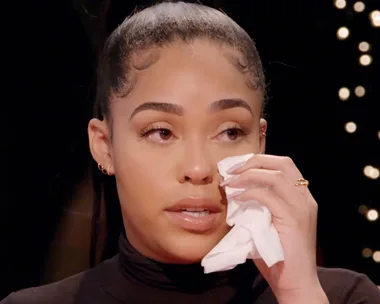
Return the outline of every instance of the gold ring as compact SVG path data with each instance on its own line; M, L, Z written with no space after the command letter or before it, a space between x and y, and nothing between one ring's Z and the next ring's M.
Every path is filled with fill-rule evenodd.
M299 178L296 183L295 186L303 186L308 187L309 183L309 181L303 178Z

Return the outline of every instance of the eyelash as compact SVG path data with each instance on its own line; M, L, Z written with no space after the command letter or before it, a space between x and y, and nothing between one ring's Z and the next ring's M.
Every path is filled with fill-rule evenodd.
M152 133L156 131L160 131L165 130L169 131L172 135L173 137L174 135L170 129L164 127L151 125L145 128L140 131L140 136L141 138L145 138L149 136ZM243 127L237 126L233 126L235 127L231 127L227 128L221 132L216 136L218 136L228 131L233 130L238 132L238 137L241 139L247 136L249 133L248 129Z
M173 132L169 129L164 127L159 126L155 126L153 125L145 128L140 131L140 137L143 138L147 137L152 133L156 131L164 130L168 130L169 132Z
M236 141L243 138L247 136L249 132L248 131L246 128L238 126L233 126L235 127L231 127L227 128L218 134L219 135L227 132L228 131L233 130L238 132L238 139L233 141Z

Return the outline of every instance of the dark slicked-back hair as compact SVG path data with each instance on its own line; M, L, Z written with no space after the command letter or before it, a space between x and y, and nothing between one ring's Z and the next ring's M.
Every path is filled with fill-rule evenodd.
M123 23L116 28L107 40L99 60L97 78L97 91L95 105L96 116L110 119L110 102L111 96L124 97L132 90L136 80L134 71L146 68L147 63L136 63L133 59L144 51L165 46L177 41L190 43L196 39L205 38L217 43L228 46L238 51L240 55L235 61L235 66L243 73L248 75L248 85L262 93L264 109L265 89L265 79L261 61L254 42L241 27L223 12L210 7L195 3L179 2L163 2L144 9L126 18Z

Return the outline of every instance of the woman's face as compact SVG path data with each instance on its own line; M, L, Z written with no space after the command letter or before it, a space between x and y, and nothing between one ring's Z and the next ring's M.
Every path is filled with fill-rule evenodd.
M264 139L260 133L266 129L266 122L260 119L262 96L247 85L248 75L244 75L236 68L231 58L239 56L234 50L203 40L197 40L190 44L176 43L156 51L149 59L156 58L149 67L136 73L136 83L130 95L124 98L113 98L111 102L112 128L112 139L106 122L93 119L89 125L90 147L95 160L115 174L126 234L132 245L142 254L158 261L174 263L190 263L199 262L226 234L230 228L226 223L226 200L222 190L219 186L220 180L217 169L217 163L228 156L264 152Z

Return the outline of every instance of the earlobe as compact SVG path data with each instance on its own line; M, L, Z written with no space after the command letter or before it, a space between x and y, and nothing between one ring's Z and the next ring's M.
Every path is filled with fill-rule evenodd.
M267 121L265 119L261 118L260 121L260 152L261 154L265 154L266 145Z
M91 119L88 125L88 132L90 152L91 152L93 158L97 163L99 168L104 168L107 170L107 174L109 175L113 174L112 170L113 166L111 150L110 133L108 125L106 121L102 121L94 118L95 119Z

